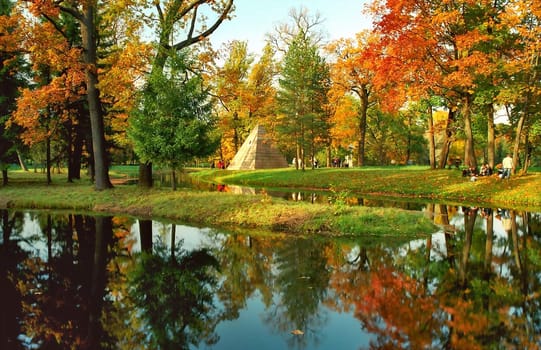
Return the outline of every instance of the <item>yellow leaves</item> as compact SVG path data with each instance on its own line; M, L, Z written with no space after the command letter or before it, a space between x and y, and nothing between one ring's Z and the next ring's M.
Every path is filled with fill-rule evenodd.
M291 333L291 334L299 336L302 335L304 335L304 332L298 329L294 329L296 330L292 330Z

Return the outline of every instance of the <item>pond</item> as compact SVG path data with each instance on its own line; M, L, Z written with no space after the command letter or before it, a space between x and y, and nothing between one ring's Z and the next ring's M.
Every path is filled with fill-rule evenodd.
M441 230L425 239L412 241L382 241L354 238L300 237L280 234L272 235L242 234L122 216L97 216L39 211L18 212L2 210L0 253L0 283L2 291L2 349L370 349L538 349L541 345L541 214L510 210L432 205L422 210L441 226Z

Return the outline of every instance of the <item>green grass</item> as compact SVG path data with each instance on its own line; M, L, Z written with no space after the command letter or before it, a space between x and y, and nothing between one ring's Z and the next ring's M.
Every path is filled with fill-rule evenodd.
M531 172L525 175L512 176L510 180L500 180L497 176L481 177L474 183L463 177L460 171L455 169L433 170L417 166L405 167L368 167L348 169L335 168L309 169L303 171L292 169L257 170L253 171L201 170L191 174L202 181L270 188L288 188L318 190L331 190L337 193L344 192L378 198L383 197L465 204L480 206L510 207L537 211L541 210L541 172Z
M146 190L133 185L117 185L111 190L95 191L89 180L83 180L67 184L64 174L53 174L53 184L47 185L44 174L15 171L10 173L10 181L8 185L0 188L0 208L65 210L130 215L147 218L161 219L233 230L255 229L257 233L281 233L303 235L318 234L336 236L391 237L406 239L424 236L437 230L436 226L420 212L389 208L373 208L358 206L350 207L340 203L334 205L293 202L264 195L247 196L229 193L186 190L173 191L169 189L158 188Z

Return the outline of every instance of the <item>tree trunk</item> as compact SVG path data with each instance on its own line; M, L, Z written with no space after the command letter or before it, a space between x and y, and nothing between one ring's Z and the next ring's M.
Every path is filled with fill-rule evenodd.
M112 217L96 216L95 221L94 256L93 257L90 284L90 289L88 297L88 328L87 333L81 348L84 349L95 349L99 348L99 344L101 329L100 317L102 312L103 298L106 280L107 249L113 236L113 232Z
M176 180L176 172L174 168L171 171L171 176L172 190L175 191L176 191L177 187Z
M2 180L3 186L9 185L8 184L9 180L8 175L8 170L6 169L2 169Z
M468 95L463 99L464 103L462 110L463 117L464 121L464 131L466 139L465 142L465 152L464 157L465 163L468 167L472 167L477 168L477 162L475 154L474 144L474 140L471 122L470 96Z
M520 252L521 252L520 239L518 233L516 218L516 213L514 210L510 210L509 214L511 223L511 228L510 232L513 246L513 254L515 262L515 266L521 276L523 273L523 266L521 257Z
M525 139L525 154L522 167L522 171L521 169L523 175L527 174L527 173L531 158L531 154L533 150L533 148L530 143L529 141L528 132L526 132Z
M525 113L521 114L521 115L517 124L514 144L513 151L513 166L510 173L514 174L517 167L519 150L520 148L521 136L523 132L525 121L526 118Z
M96 42L95 13L94 5L88 3L83 10L83 17L81 23L81 34L84 51L85 75L87 91L87 96L90 118L94 161L95 189L100 190L108 189L113 187L110 181L108 170L108 158L105 139L104 122L102 112L102 108L98 89L97 54Z
M366 131L366 127L368 104L368 91L363 88L360 93L357 93L360 99L359 123L358 128L359 126L358 154L358 163L359 167L364 166L365 160L365 153Z
M72 181L73 183L73 169L74 147L74 133L75 135L74 129L73 122L72 124L69 120L66 124L67 134L67 143L66 147L67 159L67 181L71 183Z
M326 167L329 168L332 166L331 151L331 146L329 145L327 145L326 150Z
M84 140L83 129L81 126L77 125L74 131L74 136L72 156L71 163L71 173L70 177L73 179L81 179L81 166Z
M152 234L152 220L139 220L139 233L141 244L141 250L142 252L151 253L152 251L152 241L153 243Z
M47 184L51 184L52 183L51 172L51 145L50 138L51 137L47 136L46 141L46 164Z
M452 108L449 109L448 117L446 125L445 136L442 148L440 153L439 168L444 169L446 165L451 145L454 140L455 133L454 128L455 117L454 112Z
M170 239L171 253L171 261L175 261L175 251L176 245L175 247L176 233L176 224L172 223L174 224L171 224L171 235Z
M429 152L429 156L430 168L432 169L436 169L436 152L435 139L434 130L433 113L432 106L429 106L428 111L428 130Z
M146 163L141 163L139 166L138 186L140 187L147 188L151 188L153 185L152 162L148 162Z
M494 229L493 231L494 223L494 219L493 210L489 208L490 212L486 218L486 234L485 251L484 268L485 276L489 276L491 272L492 261L493 255L492 253L494 240Z
M495 135L494 112L494 105L490 103L487 115L487 119L488 123L487 128L487 157L488 159L484 162L488 163L491 168L494 169L495 163Z
M468 264L470 257L470 253L473 241L473 232L475 224L477 214L477 210L470 209L464 213L464 218L465 236L463 245L462 254L460 261L459 276L459 282L462 287L466 287L467 280L467 276Z
M28 167L27 167L25 162L20 153L19 150L16 150L17 157L20 165L21 169L26 172L28 171Z

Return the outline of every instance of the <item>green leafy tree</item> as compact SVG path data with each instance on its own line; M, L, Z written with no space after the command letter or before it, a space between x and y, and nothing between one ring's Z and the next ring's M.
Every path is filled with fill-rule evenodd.
M307 152L314 158L316 144L327 138L328 126L328 115L325 111L330 77L328 67L324 59L320 56L317 46L300 33L290 45L283 62L283 66L279 83L279 90L277 95L278 107L282 114L277 127L278 131L286 138L294 140L297 160L304 160L296 163L296 167L301 166L303 170L305 166L304 158Z
M188 60L185 52L177 54L173 52L169 58L168 63L163 71L154 71L150 76L147 84L141 94L139 106L134 111L130 119L129 137L133 140L135 151L142 161L155 163L171 168L173 177L173 190L176 190L175 171L185 163L197 157L207 156L213 153L218 145L218 140L212 136L215 123L211 110L207 92L203 89L201 77L188 72Z
M145 322L147 348L162 349L189 349L193 345L197 346L202 340L211 345L217 342L217 337L214 331L221 317L214 304L212 296L217 286L215 272L219 268L217 260L206 250L197 250L188 252L179 246L168 248L162 242L157 242L155 254L143 253L140 258L140 263L129 277L130 291L135 303L141 309L141 315ZM176 250L175 254L168 253L169 249Z
M151 65L151 72L164 70L168 57L172 52L179 51L205 41L221 24L224 20L229 19L234 10L233 0L156 0L142 2L146 5L152 4L154 10L150 18L154 21L150 24L157 34L156 42L157 46ZM143 187L152 187L152 162L142 163L139 169L139 185ZM143 9L146 21L148 11ZM200 64L206 59L201 57Z

